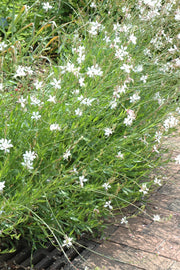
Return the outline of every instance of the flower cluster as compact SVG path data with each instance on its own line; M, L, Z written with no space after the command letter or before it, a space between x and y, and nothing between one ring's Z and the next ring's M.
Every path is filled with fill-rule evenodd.
M32 75L33 73L33 69L32 71L31 67L25 67L20 65L20 66L17 67L16 72L14 76L14 78L21 77L25 77L28 73L28 75Z
M55 123L50 125L50 130L52 131L56 130L60 131L61 129L59 125L60 124Z
M97 63L96 65L94 65L90 67L88 67L87 75L90 77L98 76L102 76L103 74L102 70L101 69L98 65Z
M178 123L178 119L177 119L172 115L170 115L164 122L164 124L163 124L166 131L167 131L171 128L172 128L176 127Z
M127 118L124 119L124 124L127 126L131 126L133 122L134 119L135 121L136 117L134 111L129 109L128 111L127 109Z
M47 13L48 10L53 8L54 7L50 5L49 2L44 3L46 2L42 3L43 7L43 8Z
M0 150L4 150L5 153L9 153L11 151L8 149L14 146L11 144L11 140L8 140L3 138L1 139L0 140Z
M88 31L92 36L96 36L97 35L99 31L103 30L104 27L98 22L96 21L94 22L90 22L89 25L90 23L89 31Z
M85 47L84 46L80 46L77 48L73 48L73 52L79 53L78 54L77 62L80 64L85 60Z
M29 150L31 151L26 151L25 154L23 154L24 161L21 163L23 166L29 170L35 169L33 167L33 163L34 159L38 156L37 155L34 151Z
M79 75L80 67L75 67L75 65L73 63L69 62L64 66L58 66L60 67L62 71L61 70L61 74L65 74L66 72L70 72L74 74L74 75L78 77Z

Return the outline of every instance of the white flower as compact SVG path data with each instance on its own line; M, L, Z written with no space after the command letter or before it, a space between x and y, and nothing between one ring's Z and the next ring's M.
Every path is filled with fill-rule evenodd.
M162 105L164 103L165 99L163 97L162 99L159 93L160 92L157 92L154 97L155 100L157 100L159 105Z
M91 106L92 104L91 103L96 99L92 98L94 99L85 98L83 100L82 98L81 104L88 105L86 106Z
M151 57L151 53L150 49L146 48L147 49L143 49L145 50L143 51L145 55Z
M169 72L171 68L173 68L172 64L169 62L165 64L162 64L160 68L158 69L164 73Z
M15 78L18 77L26 76L25 68L22 66L18 66L16 72L16 74L14 76Z
M73 167L73 173L78 174L77 168L75 167Z
M153 221L158 222L160 221L160 216L158 215L154 215L153 220Z
M176 21L180 21L180 9L178 9L174 12L177 13L175 15L175 19Z
M5 181L1 182L0 183L0 192L2 192L4 187L5 187Z
M43 104L44 103L40 101L40 100L33 96L30 96L31 101L31 105L38 105L39 106Z
M116 100L114 100L110 102L111 109L115 109L117 107L117 103Z
M118 158L119 158L123 159L124 157L124 156L121 152L120 150L116 156Z
M106 43L109 43L111 41L109 37L105 35L106 36L102 39L106 41Z
M24 162L20 163L29 170L32 170L33 168L33 163L34 159L38 156L37 155L34 151L29 150L31 151L26 151L24 155L23 153Z
M49 2L45 3L43 3L43 10L44 8L46 12L50 9L54 8L49 4Z
M61 80L60 78L60 80L56 80L56 77L55 79L54 77L53 82L49 83L53 86L54 86L55 89L61 89L61 84L60 86Z
M94 65L90 67L88 67L87 75L90 77L94 77L95 75L98 76L102 76L103 74L103 72L102 72L100 67L99 67L97 63L96 65Z
M123 5L122 10L123 13L127 13L129 11L127 7L125 5L124 7Z
M178 49L176 45L173 45L172 47L167 50L171 53L176 53L174 52L178 51Z
M83 95L79 96L77 99L78 101L82 101L84 99Z
M135 71L133 72L142 72L143 68L143 66L141 65L136 66L133 70Z
M21 107L24 108L25 106L26 100L25 97L24 99L22 95L18 100L17 102L20 103Z
M92 8L96 8L97 7L95 3L96 2L92 2L90 6Z
M111 201L107 201L109 202L106 202L104 206L106 209L108 206L111 211L113 208L111 205Z
M87 182L89 180L84 177L85 176L81 176L79 177L80 185L83 189L84 183L85 182Z
M87 106L91 106L92 104L91 103L96 99L92 98L92 99L87 98L86 100L86 104Z
M159 8L161 7L161 1L157 0L143 0L144 4L148 5L149 7L153 9L154 8L156 7Z
M144 195L148 193L149 189L147 188L147 184L145 183L143 183L140 190L138 191L140 192L144 193L142 194Z
M0 91L4 90L3 89L3 85L4 84L0 83Z
M156 177L155 176L154 183L160 186L162 186L161 180Z
M128 221L126 216L121 219L121 224L128 224Z
M5 43L4 41L0 43L0 51L2 51L9 45L5 44Z
M69 72L71 72L76 76L80 75L79 74L80 67L77 68L73 65L75 64L73 64L69 62L68 62L66 66L66 70Z
M81 111L78 107L75 111L75 114L79 116L82 116L82 109Z
M166 36L164 36L167 42L172 44L173 43L173 39L168 36L164 35Z
M116 88L115 91L113 93L113 98L115 98L115 100L119 98L120 98L120 96Z
M123 60L126 55L128 55L127 49L128 48L121 45L121 48L117 48L116 50L115 57L116 57L121 60Z
M130 97L130 103L134 103L139 100L140 100L140 95L139 97L138 93L134 93L136 94L132 94L134 95Z
M85 59L85 54L80 55L80 53L78 59L77 57L77 61L80 65Z
M177 107L176 110L180 115L180 107Z
M105 136L109 137L113 132L114 131L110 128L106 128L104 129L105 133Z
M119 36L115 36L114 40L112 41L114 41L114 45L112 44L109 46L113 48L114 46L116 49L120 49L119 48L117 44L121 42L121 41ZM123 47L122 45L121 48ZM127 47L126 46L126 48L127 48Z
M37 156L37 154L35 152L30 150L31 151L26 151L25 154L23 154L24 159L29 159L27 160L33 161Z
M68 62L66 65L67 66L60 66L60 67L62 70L62 72L60 73L65 74L67 70L67 72L72 72L75 76L79 76L79 73L80 67L76 68L73 63Z
M85 85L84 80L86 80L82 77L80 77L79 80L80 87L86 86Z
M105 183L101 186L105 188L105 190L107 190L112 187L108 184L110 183Z
M80 46L76 49L73 50L76 51L78 54L77 62L80 64L85 60L85 47L84 46Z
M51 124L50 127L50 129L51 131L58 130L60 131L61 130L59 124L53 123L55 124Z
M3 137L0 141L0 150L4 150L6 152L4 153L8 153L11 151L8 149L14 146L11 144L11 140L3 139Z
M42 86L43 82L37 81L35 81L34 85L37 90L41 88L42 88Z
M54 96L53 96L50 95L48 100L46 101L53 102L55 105L56 101L55 99L57 98Z
M133 122L133 119L132 118L128 116L128 117L124 119L123 123L127 126L131 126Z
M38 113L40 112L33 112L31 118L32 119L39 120L41 117L42 116Z
M68 248L73 245L72 244L73 238L69 237L68 237L66 234L64 238L66 239L63 241L62 247L63 246L67 246Z
M102 27L101 24L96 21L97 22L90 22L90 28L88 32L92 35L94 36L97 35L99 30L103 28Z
M180 67L180 58L176 58L175 60L174 58L175 65L176 67Z
M70 150L67 150L63 155L64 160L68 160L68 159L71 155Z
M177 126L178 122L178 120L172 115L170 115L164 122L164 124L163 124L166 131L170 130L169 129L174 127Z
M158 100L160 97L160 93L158 92L156 92L154 98L156 100Z
M133 69L133 67L134 66L130 65L124 63L120 68L121 69L128 73L130 73L131 69Z
M121 86L117 86L115 89L115 92L113 94L116 92L120 94L125 93L126 92L126 88L127 88L126 84L125 84Z
M113 24L113 30L116 31L120 31L121 27L118 21L116 24Z
M142 75L140 79L142 81L144 82L142 83L146 83L148 76L146 75Z
M71 94L78 95L80 91L78 90L80 89L77 89L71 92L73 93Z
M159 153L159 151L156 145L154 145L153 148L153 152Z
M176 164L180 164L180 155L179 155L175 158Z
M156 131L155 136L155 142L156 140L159 144L162 136L162 133L160 131Z
M133 34L131 34L129 38L129 42L130 41L134 44L136 44L137 37Z
M128 116L132 118L134 120L136 117L134 111L130 109L128 109L127 112Z
M133 110L128 109L127 112L127 116L128 114L127 118L125 118L123 123L127 126L130 125L132 125L134 119L135 121L136 117L135 114Z

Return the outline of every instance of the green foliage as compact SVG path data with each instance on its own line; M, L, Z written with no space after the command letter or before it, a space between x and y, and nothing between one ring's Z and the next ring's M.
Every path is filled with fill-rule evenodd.
M154 180L150 176L153 170L162 163L162 155L164 151L161 147L162 137L176 126L178 114L177 104L171 101L177 100L178 88L177 52L175 46L173 54L171 46L177 44L177 23L173 15L176 9L175 3L168 17L164 19L164 8L157 17L147 21L140 18L141 13L133 1L128 1L125 11L123 3L112 1L96 1L97 7L90 7L90 3L85 1L48 1L53 7L46 11L40 1L24 1L29 7L19 7L18 3L2 2L7 4L1 25L2 37L0 45L1 62L0 93L0 188L0 235L3 240L5 248L14 244L21 236L34 243L34 247L38 242L42 244L48 239L54 238L61 247L65 235L77 239L84 232L92 233L94 229L102 226L103 218L111 214L112 207L121 211L124 207L143 199L145 194L155 186ZM142 14L148 15L149 7ZM171 27L168 33L167 21ZM166 41L172 38L172 43Z

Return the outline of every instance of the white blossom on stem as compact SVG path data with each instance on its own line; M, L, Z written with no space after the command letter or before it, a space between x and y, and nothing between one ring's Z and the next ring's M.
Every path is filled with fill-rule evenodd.
M14 146L11 144L11 140L3 139L4 138L0 139L0 150L4 150L5 153L9 153L11 151L8 149Z

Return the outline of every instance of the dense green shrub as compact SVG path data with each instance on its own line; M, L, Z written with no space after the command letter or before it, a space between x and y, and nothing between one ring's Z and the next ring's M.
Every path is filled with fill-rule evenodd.
M85 232L101 227L104 217L109 215L116 209L122 212L124 207L141 199L160 182L149 175L162 161L162 153L161 142L164 134L176 128L179 109L175 103L178 93L178 72L177 46L179 38L176 27L177 23L177 6L175 2L169 7L168 2L153 8L142 3L137 6L129 1L125 8L114 1L113 12L117 9L117 23L110 10L113 0L106 3L98 2L96 7L87 6L84 10L77 9L79 16L69 25L59 25L58 17L48 20L55 11L50 8L44 15L39 12L39 1L32 9L22 8L8 25L8 30L4 29L4 36L0 44L1 61L0 126L0 170L1 174L0 185L0 231L2 239L18 239L24 237L35 243L54 237L60 246L71 242ZM101 21L103 14L108 15L110 19ZM51 56L55 42L55 59ZM36 19L39 13L40 21L36 24Z

